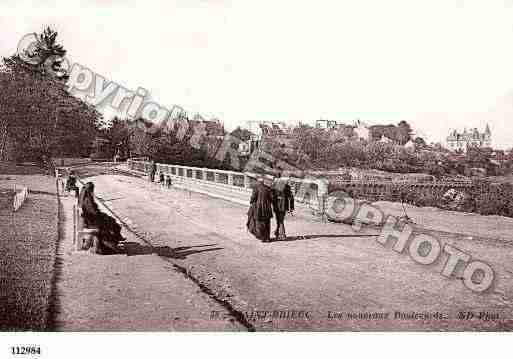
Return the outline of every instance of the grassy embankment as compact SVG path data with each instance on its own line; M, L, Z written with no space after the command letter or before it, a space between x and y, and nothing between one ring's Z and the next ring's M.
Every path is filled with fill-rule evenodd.
M0 330L9 331L38 330L48 330L51 323L52 294L55 278L56 249L58 244L58 234L59 206L54 178L44 175L44 171L32 166L16 166L4 163L0 165L0 200L2 204L0 208ZM18 186L27 186L31 192L27 200L17 212L13 212L11 207L14 183ZM3 205L4 201L8 206Z

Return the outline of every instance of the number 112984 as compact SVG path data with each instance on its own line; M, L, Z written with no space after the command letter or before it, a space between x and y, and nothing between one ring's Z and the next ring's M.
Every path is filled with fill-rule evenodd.
M41 354L41 350L39 346L12 346L11 349L11 354L14 355L39 355Z

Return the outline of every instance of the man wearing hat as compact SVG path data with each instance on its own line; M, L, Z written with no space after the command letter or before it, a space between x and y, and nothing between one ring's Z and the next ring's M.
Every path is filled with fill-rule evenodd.
M150 165L149 181L152 182L154 182L156 172L157 168L157 167L154 160L151 160Z
M270 223L273 216L273 192L271 188L272 182L270 178L264 175L256 176L257 181L254 187L250 201L250 208L248 212L248 220L247 225L249 230L252 234L263 242L270 242L271 223Z
M290 186L287 179L283 177L281 177L281 173L278 173L276 178L272 185L274 202L273 203L274 210L276 217L277 226L274 233L277 240L282 240L286 239L284 223L285 216L287 212L293 213L294 209L294 196Z

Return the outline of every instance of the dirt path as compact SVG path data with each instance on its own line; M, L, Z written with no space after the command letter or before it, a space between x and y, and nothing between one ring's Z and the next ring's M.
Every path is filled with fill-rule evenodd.
M513 266L510 262L511 246L497 242L476 242L456 235L444 234L440 241L456 245L476 257L490 262L497 274L497 285L492 293L478 294L467 289L459 278L443 278L439 273L448 257L443 257L433 265L426 266L415 263L406 253L399 254L375 241L376 229L355 233L349 226L327 223L301 216L289 218L287 222L288 241L263 244L251 237L245 229L246 207L198 194L176 189L166 190L137 178L121 176L99 176L91 178L104 202L124 219L127 225L153 246L172 249L168 259L214 293L218 299L226 301L238 312L244 314L257 330L451 330L474 329L488 330L509 329L513 328ZM395 311L404 313L419 312L441 312L443 319L410 320L394 318ZM499 320L458 320L458 311L498 313ZM389 313L389 317L381 320L351 319L347 313L371 313L376 312ZM294 318L301 312L308 312L308 318ZM261 311L276 312L276 316L265 314ZM333 318L333 313L341 313L339 318Z
M114 255L97 255L84 251L77 251L73 245L73 228L72 209L74 201L71 197L62 197L63 208L62 239L58 253L60 264L57 286L56 316L55 320L56 330L69 331L164 331L185 330L189 331L204 330L221 331L246 330L223 306L201 290L201 288L176 269L162 254L162 248L159 253L131 233L124 230L123 234L127 240L124 254ZM211 320L211 316L214 311L217 320Z

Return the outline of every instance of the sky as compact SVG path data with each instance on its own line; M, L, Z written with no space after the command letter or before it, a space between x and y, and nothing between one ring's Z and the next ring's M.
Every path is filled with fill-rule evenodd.
M153 100L169 108L178 105L191 112L221 119L228 130L256 120L313 123L320 118L351 124L358 118L370 125L394 123L404 120L431 142L443 141L450 130L476 127L481 130L490 123L494 145L499 148L513 148L513 0L467 1L463 0L313 1L226 1L222 0L130 1L41 1L5 0L0 4L0 55L7 56L14 53L20 39L27 33L40 32L46 24L56 29L72 63L78 63L131 90L143 87L149 91Z

